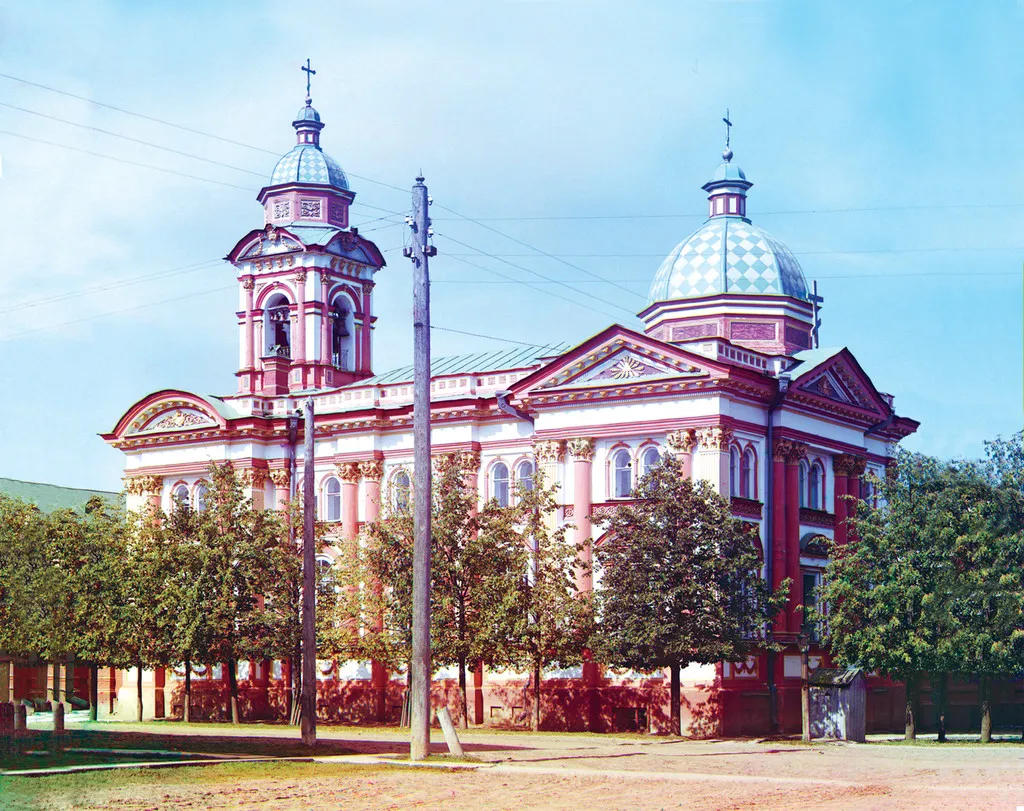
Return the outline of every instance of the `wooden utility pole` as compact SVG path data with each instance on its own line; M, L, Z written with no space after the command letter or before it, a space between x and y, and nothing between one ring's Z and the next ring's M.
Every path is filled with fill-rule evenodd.
M304 480L303 497L303 538L302 639L301 736L304 745L314 748L316 741L316 684L315 591L315 546L314 529L316 508L314 478L314 408L312 396L304 404Z
M430 688L431 666L430 635L430 604L431 494L432 490L430 416L430 330L428 257L436 255L436 249L429 245L430 221L428 216L429 196L421 175L412 188L413 217L408 221L413 234L412 245L403 252L413 261L414 378L414 403L413 426L414 448L414 527L412 649L410 681L410 760L423 760L429 754L430 732Z

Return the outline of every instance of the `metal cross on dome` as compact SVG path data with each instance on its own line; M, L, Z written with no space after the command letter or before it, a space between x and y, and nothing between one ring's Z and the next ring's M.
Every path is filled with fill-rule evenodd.
M301 70L307 73L307 88L306 99L307 103L311 101L311 76L316 74L315 70L311 68L311 63L309 58L307 58L307 62L305 66L301 66Z
M727 128L726 135L726 148L729 149L730 147L730 141L731 127L733 125L730 119L729 109L727 108L725 116L722 120L726 124Z

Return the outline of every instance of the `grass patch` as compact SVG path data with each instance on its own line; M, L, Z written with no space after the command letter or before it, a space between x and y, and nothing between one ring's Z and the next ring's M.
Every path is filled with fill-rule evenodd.
M366 777L396 768L382 765L326 764L295 762L270 762L266 763L226 763L208 766L173 769L128 769L33 778L0 776L0 807L14 811L89 806L104 807L105 795L129 787L144 790L148 796L157 797L163 788L184 785L216 786L244 781Z

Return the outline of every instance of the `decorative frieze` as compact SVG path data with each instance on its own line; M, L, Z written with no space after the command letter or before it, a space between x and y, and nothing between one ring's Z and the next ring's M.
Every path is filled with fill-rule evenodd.
M535 456L539 464L552 464L564 461L566 447L566 443L561 440L542 440L534 443L533 445Z
M580 437L567 440L567 446L569 453L573 460L589 462L593 460L594 452L594 439Z
M745 498L733 495L730 499L731 512L735 515L760 519L762 516L762 504L759 500Z
M831 528L835 526L835 516L831 513L824 511L801 507L799 514L800 523L812 526Z

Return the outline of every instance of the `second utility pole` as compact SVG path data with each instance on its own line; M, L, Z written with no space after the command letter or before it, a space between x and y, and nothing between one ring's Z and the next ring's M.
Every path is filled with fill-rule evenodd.
M405 255L413 261L414 385L413 437L414 441L414 523L412 648L410 682L410 760L415 761L423 760L429 754L430 732L430 685L431 679L430 610L431 496L432 492L430 406L430 330L428 257L436 254L436 249L429 245L428 192L422 176L417 178L412 191L413 216L409 224L413 233L412 246L405 249Z

